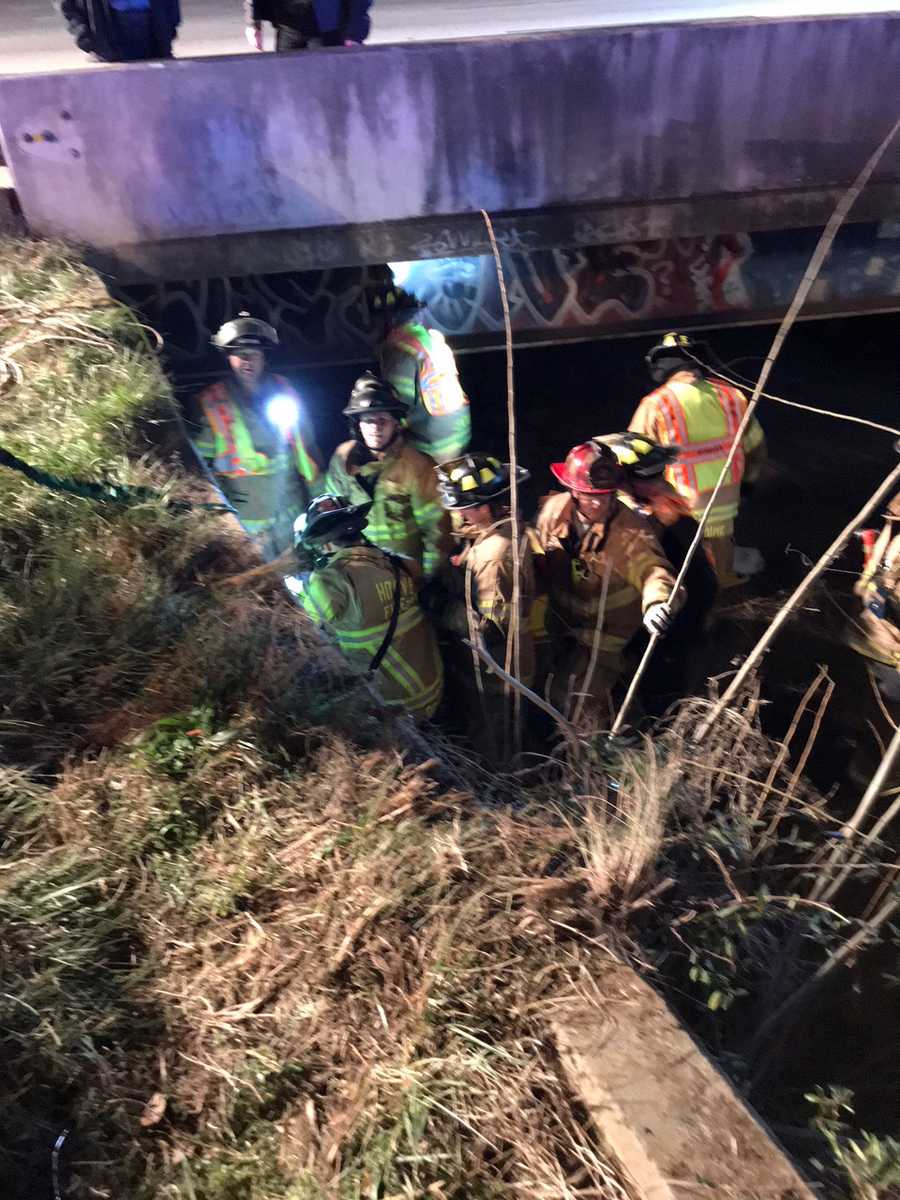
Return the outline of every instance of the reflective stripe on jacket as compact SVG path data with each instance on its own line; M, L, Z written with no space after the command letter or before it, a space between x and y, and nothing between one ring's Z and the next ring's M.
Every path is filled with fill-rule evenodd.
M410 407L407 435L411 443L439 463L463 454L469 445L471 434L470 404L460 384L454 354L441 333L415 322L391 328L381 348L381 369L383 377L394 386Z
M373 459L362 444L353 439L338 447L329 463L324 490L344 496L354 504L373 501L365 531L367 539L384 550L415 559L427 578L435 573L449 549L449 518L439 503L437 480L433 460L407 443L401 434L380 459Z
M302 607L313 620L328 627L349 663L366 672L385 639L393 611L398 578L388 557L374 546L360 545L338 550L324 567L314 570L297 595ZM389 707L404 707L419 720L431 717L437 709L443 691L443 668L435 634L418 602L416 586L410 574L400 566L399 579L401 590L400 613L394 634L376 675L378 689Z
M641 626L643 613L654 604L668 601L675 583L674 573L647 521L617 501L604 527L592 526L592 530L606 536L600 550L580 555L577 546L580 537L574 502L568 493L549 495L539 511L536 528L544 557L542 574L549 591L550 627L558 635L568 635L587 648L593 646L598 623L604 576L610 570L608 590L598 650L618 656Z
M666 468L665 477L687 501L695 518L700 518L719 477L747 408L747 399L740 390L719 380L698 376L692 381L674 379L651 393L642 400L629 425L630 430L653 438L664 445L677 445L680 449L679 459ZM739 507L741 482L744 475L746 454L763 449L764 441L763 431L754 417L745 432L705 528L706 537L730 536Z

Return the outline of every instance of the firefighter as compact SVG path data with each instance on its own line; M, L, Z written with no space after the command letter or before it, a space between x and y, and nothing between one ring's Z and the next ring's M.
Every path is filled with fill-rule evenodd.
M631 430L654 439L664 446L678 446L679 458L664 469L666 478L687 502L694 517L699 520L714 489L747 408L747 399L739 389L708 374L697 361L697 347L684 335L670 332L646 355L646 363L657 388L642 400L629 424ZM746 582L744 577L735 573L734 523L739 508L741 485L754 482L767 455L763 431L755 418L749 423L704 530L705 546L723 588ZM759 552L744 552L747 563L760 560Z
M872 686L850 691L857 697L855 712L862 716L856 746L847 769L847 779L857 789L865 789L900 718L900 494L889 503L883 528L877 536L874 530L862 531L866 552L864 569L854 589L862 602L861 609L848 621L844 639L864 658ZM900 785L900 768L895 768L884 787L891 788Z
M373 502L367 532L369 540L382 549L415 559L426 580L434 576L449 548L449 521L440 504L433 460L406 442L403 425L408 408L392 386L367 372L357 380L344 413L350 420L352 438L337 448L327 469L326 490L345 496L353 503Z
M266 363L266 351L278 345L278 335L271 325L243 314L220 327L212 344L226 355L231 376L206 388L197 399L199 410L192 439L193 448L230 504L245 530L254 538L267 561L276 557L293 546L293 525L318 489L321 475L319 457L297 393L284 377L270 373Z
M666 557L676 571L680 571L698 528L687 502L664 477L664 470L678 460L678 447L661 445L649 437L625 431L591 439L612 449L623 472L623 485L618 498L649 520ZM693 557L685 578L686 600L674 620L671 633L657 651L646 672L642 692L646 709L660 715L675 699L692 691L702 682L703 668L701 647L718 591L717 576L702 547Z
M446 663L457 687L458 707L469 736L481 753L493 762L503 762L511 745L511 696L507 685L482 665L477 667L471 650L461 639L479 638L495 661L515 674L522 683L531 686L535 669L529 618L534 592L532 554L528 529L520 531L518 554L520 569L518 609L514 597L514 558L517 553L508 504L511 482L510 467L485 454L475 453L456 458L436 468L441 502L451 515L456 551L445 564L441 574L444 591L438 621L451 637ZM515 612L518 616L519 664L507 653ZM528 472L520 468L516 474L520 484L529 478ZM467 597L471 599L471 626Z
M572 448L564 463L551 463L551 471L567 491L546 497L537 516L537 536L542 552L535 562L549 592L548 622L554 663L549 699L571 717L580 709L585 724L596 727L611 716L610 693L626 669L624 649L643 625L651 633L665 634L684 597L681 591L673 603L674 572L647 520L623 504L617 497L624 476L610 447L592 441ZM608 582L605 606L601 606L605 578Z
M468 447L471 435L470 404L461 386L453 352L440 332L426 327L420 320L422 305L416 297L391 283L376 290L371 301L380 342L378 352L381 374L396 390L409 407L408 438L411 444L440 463L460 456Z
M851 645L880 669L875 674L884 682L886 691L895 693L893 699L900 699L900 494L888 504L883 528L868 550L863 571L854 589L863 602L862 609L850 627L848 638Z
M416 720L430 719L439 705L443 687L443 668L435 634L417 599L416 563L373 546L363 534L373 503L352 504L339 495L325 494L314 500L297 522L298 566L309 570L292 580L292 591L309 617L329 630L348 661L372 678L388 707L405 707Z

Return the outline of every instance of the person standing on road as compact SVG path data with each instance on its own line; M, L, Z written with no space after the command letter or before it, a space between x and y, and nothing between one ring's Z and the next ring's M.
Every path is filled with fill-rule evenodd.
M649 633L665 634L685 598L682 590L673 602L674 572L646 519L622 504L616 495L623 483L622 471L611 448L592 441L571 449L564 463L551 463L551 471L567 491L546 497L538 514L536 530L541 552L535 558L535 567L549 593L548 624L551 641L553 678L550 693L551 702L568 716L581 704L583 724L595 728L610 720L612 690L626 672L625 648L643 624Z
M717 482L749 403L741 390L708 374L698 362L697 347L684 335L670 332L646 355L646 363L657 388L642 400L628 425L631 431L648 436L664 446L678 446L678 459L665 467L665 477L687 502L695 519L700 519ZM755 417L748 425L704 530L705 547L723 588L746 582L739 569L751 574L760 554L743 551L741 559L735 561L734 526L739 507L742 484L753 483L766 457L765 437Z
M270 22L276 29L276 51L282 52L307 49L312 42L327 47L344 46L363 43L370 34L370 22L369 13L373 0L244 0L246 36L251 47L259 51L263 49L262 22Z
M349 419L353 436L336 449L327 469L325 490L345 496L352 503L374 502L367 529L368 538L381 549L412 558L418 563L426 580L435 575L449 548L449 521L440 504L433 460L406 442L403 425L408 409L393 387L368 372L358 379L352 390L349 405L342 411Z
M199 410L192 442L194 450L267 560L274 559L293 546L293 524L319 489L321 471L318 453L296 392L285 378L267 371L266 351L278 345L278 335L271 325L243 314L222 326L213 339L213 345L227 356L231 376L206 388L197 399Z
M432 717L440 702L443 686L443 667L435 634L417 599L416 577L418 569L412 561L379 549L363 535L372 501L356 505L337 495L323 493L297 522L297 565L302 577L291 581L291 591L310 618L330 631L346 659L373 679L388 707L404 707L417 721Z
M439 463L460 457L467 450L471 435L471 419L469 401L461 386L453 352L440 332L426 327L421 320L422 303L414 296L390 283L378 287L372 296L371 301L379 344L378 353L382 377L394 387L409 407L407 436L410 443Z
M59 0L58 7L79 49L99 61L110 62L125 62L171 58L173 45L181 19L179 0Z

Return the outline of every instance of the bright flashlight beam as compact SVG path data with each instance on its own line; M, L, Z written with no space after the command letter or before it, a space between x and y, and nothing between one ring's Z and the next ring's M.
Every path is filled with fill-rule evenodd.
M266 405L266 416L269 422L284 435L296 427L299 417L299 407L297 403L291 396L280 394L271 398Z

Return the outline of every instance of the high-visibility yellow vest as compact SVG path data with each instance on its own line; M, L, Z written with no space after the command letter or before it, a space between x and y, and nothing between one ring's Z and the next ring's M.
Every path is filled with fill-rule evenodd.
M206 389L198 398L205 426L194 442L195 450L208 464L226 498L231 502L242 525L252 536L271 535L276 539L271 553L277 553L291 545L293 523L317 490L320 468L315 454L305 439L300 420L281 437L273 430L273 438L279 447L275 453L266 453L255 446L239 401L226 383L219 382ZM296 400L299 414L300 401L290 383L281 376L267 376L262 385L264 393L258 402L264 406L266 394L286 395Z
M381 364L383 377L393 385L409 406L407 436L411 443L439 463L457 457L466 451L471 437L471 419L468 399L460 383L453 353L442 334L416 322L391 328L381 348Z
M254 445L239 405L230 393L227 384L220 382L207 389L198 398L214 440L211 444L198 440L198 450L209 449L212 469L215 474L232 477L275 474L293 464L302 478L311 484L320 474L318 462L305 444L299 421L287 432L282 453L272 456L259 452ZM279 392L297 401L299 415L300 399L286 378L275 375L270 378L277 386Z
M630 429L651 437L663 444L679 446L679 459L665 469L665 477L687 501L695 518L699 519L719 478L747 408L747 400L742 392L720 380L699 377L692 381L672 380L644 398L629 425ZM762 430L754 419L746 431L731 464L705 529L706 537L729 536L739 507L741 482L745 469L745 453L756 448L763 440Z
M310 618L328 627L344 656L361 671L367 671L386 637L394 608L396 586L400 585L400 610L395 632L375 676L376 685L388 706L406 708L417 720L431 717L439 705L443 688L443 666L435 634L417 599L417 588L411 576L401 567L398 578L387 555L373 546L363 544L338 550L324 567L314 570L296 595Z

